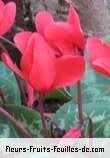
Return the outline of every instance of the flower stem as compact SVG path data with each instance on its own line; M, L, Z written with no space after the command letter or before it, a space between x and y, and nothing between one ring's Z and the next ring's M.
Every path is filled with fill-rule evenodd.
M82 99L81 86L81 81L78 81L77 86L77 93L78 107L79 121L80 125L83 125L84 118L83 115L83 110ZM84 130L82 129L81 137L85 137Z
M39 96L39 101L38 110L41 116L42 124L42 125L44 132L44 137L47 138L49 137L48 131L46 127L46 123L44 113L43 104L44 100L44 96L45 95L41 94Z
M8 52L2 43L0 41L0 47L4 52L8 54Z
M89 138L93 138L93 123L91 118L89 116L88 120L89 118Z
M16 128L28 138L32 138L31 134L23 127L21 123L17 121L14 117L1 107L0 108L0 114L3 116L13 124Z
M20 92L20 97L21 95L23 105L26 106L28 105L27 100L24 89L23 89L20 78L14 73L17 81Z
M7 38L0 36L0 39L5 42L9 44L13 47L16 48L15 44L8 40Z

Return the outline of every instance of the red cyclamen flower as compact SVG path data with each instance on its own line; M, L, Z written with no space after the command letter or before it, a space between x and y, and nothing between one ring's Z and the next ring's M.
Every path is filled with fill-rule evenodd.
M93 37L89 37L91 38L88 38L87 42L87 46L88 58L91 65L93 69L102 74L110 77L110 45L105 43L97 38Z
M78 128L74 127L75 128L71 128L63 137L64 138L79 138L81 136L81 132Z
M18 69L13 63L8 55L4 53L2 53L2 59L7 66L13 71L16 73L27 82L37 91L41 93L44 93L50 90L67 86L74 84L79 80L80 80L85 70L85 62L83 58L84 57L78 56L68 55L57 58L53 55L50 48L48 44L39 33L23 32L15 35L14 40L16 45L21 52L22 53L22 57L20 62L20 66L21 70Z
M37 14L35 20L36 28L38 31L40 33L46 38L51 45L55 46L60 50L62 54L75 54L75 48L77 48L81 50L83 53L84 47L84 36L80 25L80 21L78 16L73 6L71 1L70 0L70 5L68 17L66 22L61 21L57 22L54 21L53 18L50 13L46 11L42 11Z
M84 42L83 34L81 30L79 20L77 15L74 9L70 3L70 9L68 21L64 23L64 29L66 24L68 29L66 37L63 42L61 38L56 41L53 42L52 40L46 38L45 33L46 30L50 24L54 24L54 22L52 17L49 12L43 11L41 12L36 15L35 22L38 33L26 32L21 32L16 34L14 38L14 41L17 47L20 51L22 55L21 61L20 62L20 66L21 70L18 69L13 63L8 55L4 53L2 55L2 59L7 66L13 71L19 75L20 77L26 81L28 85L28 88L31 104L33 100L32 96L33 90L33 89L41 93L45 93L46 92L54 89L72 85L73 84L74 84L79 80L80 80L85 70L85 62L83 57L77 55L73 56L74 49L74 45L77 45L78 48L83 49L84 45L83 40ZM72 31L73 29L74 38L72 38L72 40L68 41L69 37L68 33ZM61 52L61 56L57 58L56 55L60 52ZM62 32L60 28L59 30L59 34L61 31L61 35L62 37ZM71 26L74 25L74 27ZM77 39L76 37L77 34Z
M78 128L74 127L69 130L63 137L63 138L62 137L58 145L58 147L62 148L62 147L65 147L65 146L71 146L76 143L78 138L80 138L81 137L81 131ZM77 139L69 139L69 138L77 138ZM68 139L67 139L68 138Z
M2 0L0 0L0 36L1 36L7 32L11 27L13 24L15 20L16 10L16 6L14 2L10 2L6 4L4 4Z

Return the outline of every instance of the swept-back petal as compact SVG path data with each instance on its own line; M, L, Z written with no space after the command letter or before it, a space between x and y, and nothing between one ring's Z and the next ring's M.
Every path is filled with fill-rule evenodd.
M58 147L62 148L60 147L62 147L75 145L74 144L79 140L77 139L81 137L81 132L78 128L74 127L70 129L63 137L63 139L62 137L58 145ZM66 138L78 138L76 139L64 139Z
M4 2L1 0L0 1L0 8L4 6Z
M78 29L82 31L80 25L80 20L76 11L72 3L72 1L70 1L70 5L69 12L68 16L67 21L69 24L73 25L73 27L77 27Z
M91 62L93 62L99 58L109 58L110 60L110 45L106 44L102 41L97 38L93 37L89 37L91 38L88 38L87 43L87 48L88 58L91 64L93 63Z
M42 11L37 14L36 15L35 19L35 23L37 31L43 35L44 34L44 30L47 25L52 22L53 22L53 18L51 14L49 12L45 11Z
M14 2L10 2L8 3L4 6L3 13L2 23L0 23L0 35L2 35L8 31L10 29L13 24L15 20L16 10L16 6Z
M67 21L70 25L72 25L74 30L76 30L77 35L78 39L77 43L81 50L82 49L83 51L84 47L84 34L81 27L80 22L79 16L78 15L73 5L71 0L70 0L70 4L69 13Z
M55 23L50 23L45 29L45 38L46 36L47 40L50 40L54 42L59 42L59 41L67 43L65 42L69 42L73 44L73 45L77 45L77 47L81 48L79 49L84 49L84 38L77 28L78 27L74 27L68 23L64 22L55 22L57 23L53 22Z
M20 77L23 79L24 79L22 72L21 72L13 62L9 56L8 54L3 52L1 55L1 58L5 65L11 70L15 73Z
M81 79L84 73L85 69L85 62L83 57L68 55L69 56L65 55L67 56L60 57L57 61L56 66L56 78L55 82L53 86L55 88L59 88L67 86L69 86L76 83L77 81Z
M27 76L29 75L33 62L33 57L35 46L37 33L33 33L31 37L29 38L27 46L25 51L22 57L20 62L20 66L24 74Z
M3 15L4 11L2 10L4 10L4 6L5 6L2 0L0 0L0 24L1 26Z
M78 129L74 127L75 128L71 128L63 137L64 138L80 138L81 134L81 131Z
M31 84L34 89L41 92L45 92L49 90L54 80L55 76L55 74L54 59L48 51L48 48L45 42L41 36L39 34L37 41L37 48L35 52L34 53L33 64L30 74L29 80Z
M110 58L100 58L96 59L96 60L92 62L92 66L94 69L95 70L100 73L106 76L110 77Z
M72 43L72 38L69 37L71 37L73 33L73 29L68 23L64 22L53 22L55 23L51 23L48 25L47 26L45 29L45 35L47 39L55 41L63 41L61 40L66 41L64 40L68 41L71 41Z
M0 8L1 10L4 6L4 2L1 0L0 1Z
M21 32L16 34L14 37L14 41L16 45L16 46L20 51L23 55L28 44L29 38L31 37L32 33L33 32L27 31L23 32Z

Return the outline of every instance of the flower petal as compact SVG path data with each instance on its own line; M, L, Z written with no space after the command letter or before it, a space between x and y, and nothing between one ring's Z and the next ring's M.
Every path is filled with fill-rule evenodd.
M20 62L20 66L23 72L26 76L26 78L27 78L30 72L33 62L33 57L35 44L37 33L33 33L29 39L25 52L22 57Z
M77 43L82 50L84 49L84 35L80 24L80 20L76 11L73 6L72 1L70 1L69 15L68 16L67 22L74 27L72 28L78 31L76 31L77 33L77 35L79 39L77 40L80 42Z
M98 59L92 62L92 66L94 69L95 70L100 73L106 76L110 77L110 58L98 58Z
M73 28L68 24L64 22L53 22L55 23L50 23L45 29L45 35L47 39L57 41L62 41L60 40L66 41L64 40L68 41L71 41L72 43L72 38L70 38L73 33Z
M69 42L73 44L73 45L77 45L80 49L83 49L84 47L84 39L82 35L80 34L78 29L76 28L78 27L74 27L68 23L64 22L57 22L55 23L55 22L48 25L47 26L45 29L45 36L47 40L50 40L54 42L59 42L59 41L67 43Z
M20 77L23 79L24 79L22 72L21 72L13 62L9 56L9 55L3 52L1 55L1 58L5 65L11 70L15 73Z
M2 23L0 25L0 35L2 35L8 31L11 27L13 24L15 20L16 10L16 6L14 2L10 2L6 4L4 8L3 13Z
M58 147L62 148L66 146L73 146L78 141L78 138L80 138L81 137L81 131L78 128L74 127L70 129L69 131L64 135L63 138L62 137L58 145ZM77 139L69 139L69 138L77 138ZM68 139L67 139L68 138Z
M29 80L31 84L34 89L43 93L44 92L48 91L50 88L54 80L55 76L55 74L54 59L48 51L48 48L45 42L41 36L39 34L37 41L37 48L35 52L34 53L33 64L30 74Z
M29 83L26 83L27 87L28 99L28 103L29 107L33 107L34 99L34 91L32 87L31 87Z
M81 131L74 127L75 128L70 129L63 137L64 138L79 138L81 135Z
M88 38L87 43L87 48L88 58L91 64L93 63L91 62L93 62L99 58L109 58L110 60L110 45L107 44L97 38L93 37L89 37L91 38Z
M72 1L70 1L69 16L68 14L67 22L72 25L74 26L72 27L76 27L80 30L81 29L80 24L80 20L76 11L74 8L73 3L72 5Z
M14 37L14 41L17 47L20 51L23 55L28 44L29 38L31 37L32 33L33 32L26 31L25 32L21 32L16 34Z
M55 44L60 51L62 55L70 55L68 54L72 55L76 54L73 52L75 52L74 49L74 45L72 43L58 42Z
M56 67L56 80L53 86L55 88L59 88L67 86L69 86L76 83L77 81L81 79L84 73L85 69L85 62L83 57L77 56L71 56L73 55L69 56L70 55L66 56L68 55L61 57L57 60Z
M3 17L4 9L5 3L4 5L3 1L0 0L0 25L1 25Z
M53 18L49 12L45 11L42 11L37 14L36 15L35 19L35 23L37 31L43 35L44 34L44 30L47 25L52 22L53 22Z
M3 8L5 4L4 3L2 0L0 0L0 9L2 9Z

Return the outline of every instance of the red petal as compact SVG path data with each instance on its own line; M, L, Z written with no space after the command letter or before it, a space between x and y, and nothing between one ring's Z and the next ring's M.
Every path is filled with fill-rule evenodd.
M32 87L31 88L30 84L27 83L27 87L28 97L28 103L29 107L33 107L34 99L34 91Z
M70 55L66 56L68 55L58 58L56 65L56 69L57 73L56 76L56 80L53 86L53 87L58 88L62 87L69 86L76 83L77 81L81 79L84 73L85 69L85 62L83 58L84 57L74 56L68 56Z
M98 72L109 77L110 77L110 58L100 58L92 62L92 67Z
M40 12L36 15L35 20L36 28L39 33L44 34L44 30L47 25L52 22L53 22L53 18L49 12L45 11L42 11Z
M45 29L45 35L48 39L58 41L62 41L60 40L66 41L64 40L71 41L72 43L72 38L70 38L73 33L73 28L68 24L64 22L55 22L57 23L52 23L48 25Z
M14 41L17 47L20 51L23 55L26 48L30 37L31 37L32 33L33 32L26 31L28 32L24 31L26 32L21 32L16 34L14 37Z
M1 10L4 6L4 2L1 0L0 1L0 8Z
M37 33L33 33L31 37L29 39L28 44L26 48L25 52L22 57L20 62L20 66L23 72L26 76L27 78L29 74L33 63L33 57L35 44Z
M80 20L76 11L73 6L72 1L70 1L70 5L68 19L67 20L69 24L73 26L73 29L77 30L76 33L77 31L77 35L79 39L77 40L80 42L77 43L82 50L84 49L84 35L80 24Z
M4 8L3 13L2 23L0 23L0 35L2 35L8 31L11 27L13 24L15 20L16 11L16 7L15 3L11 2L10 2L6 4Z
M59 142L58 147L62 148L63 147L67 146L71 146L77 142L78 140L77 139L81 137L81 131L78 129L74 127L75 128L70 129L63 137L62 139L61 137L60 144ZM78 138L76 139L66 139L68 138Z
M64 138L80 138L81 134L81 133L77 128L73 128L69 130L63 137Z
M67 20L69 24L73 25L73 27L78 27L79 31L81 29L80 25L80 21L77 13L73 6L72 2L70 0L70 5L68 19Z
M30 77L29 80L31 84L34 89L43 93L44 92L48 91L50 88L54 80L55 76L55 70L53 57L51 55L48 51L48 48L45 42L41 36L39 34L37 41L36 53L35 51L34 54L34 59L32 69L30 73Z
M93 37L89 37L91 38L88 38L87 43L87 47L88 57L91 64L96 60L100 58L109 58L110 60L110 45L106 44L97 38Z
M55 44L60 51L62 55L70 55L68 54L73 55L75 54L74 51L74 45L69 43L62 42L58 42Z
M0 0L0 25L2 22L2 20L3 14L4 5L3 1Z
M57 23L52 23L48 25L45 29L45 35L48 40L51 40L55 42L59 42L59 41L63 42L67 43L65 42L70 42L74 45L76 45L82 49L84 48L84 38L77 28L78 27L73 27L73 26L65 22L55 22Z
M24 78L22 74L22 73L13 62L9 56L8 54L4 53L2 53L1 56L1 58L5 65L11 70L22 78Z

